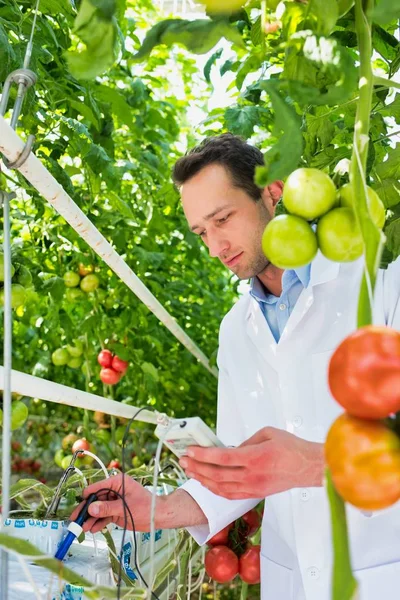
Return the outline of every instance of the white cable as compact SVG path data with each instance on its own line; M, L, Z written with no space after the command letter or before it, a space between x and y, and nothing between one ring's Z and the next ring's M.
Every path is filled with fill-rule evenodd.
M95 459L101 468L104 474L106 479L108 479L110 476L103 462L93 453L87 450L83 450L80 454L80 455L83 454L90 456L94 459Z
M75 466L74 467L75 472L81 476L83 480L85 488L86 487L88 486L88 482L82 471Z
M29 582L32 587L32 591L35 593L36 597L38 600L42 600L42 597L40 591L38 589L34 580L30 573L28 568L23 557L17 553L16 552L17 559L20 564L28 582Z

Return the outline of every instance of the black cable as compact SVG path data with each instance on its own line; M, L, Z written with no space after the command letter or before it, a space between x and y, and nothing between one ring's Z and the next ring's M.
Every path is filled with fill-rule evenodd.
M122 441L122 462L121 466L122 476L122 490L121 488L123 503L124 501L124 528L121 543L121 553L117 587L118 585L118 591L117 600L120 600L120 590L122 574L122 554L125 541L127 520L125 510L125 448L128 437L132 423L143 410L148 409L147 407L142 407L136 411L129 421L125 429L124 435ZM137 569L137 548L135 532L133 536L134 540L134 558L135 566ZM131 516L133 527L134 527L132 516ZM147 584L145 583L146 587L148 588Z
M127 503L122 494L114 490L110 490L109 488L102 488L95 493L99 496L103 492L107 494L108 498L110 494L114 494L122 500L124 508L124 532L126 532L127 526L127 511L130 518L132 528L134 544L134 561L136 570L140 578L147 589L150 589L148 584L144 578L139 568L137 561L137 552L136 535L136 531L133 516L128 504ZM123 546L122 544L119 561L120 570L119 577L121 577L122 555ZM160 600L154 591L150 590L152 595L156 600ZM118 599L120 592L120 585L121 581L119 581L118 586Z

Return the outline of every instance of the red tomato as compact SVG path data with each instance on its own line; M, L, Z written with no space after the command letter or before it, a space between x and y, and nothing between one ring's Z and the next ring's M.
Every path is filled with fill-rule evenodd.
M111 460L107 467L107 469L121 469L121 465L119 461L115 459Z
M337 348L331 358L329 368L329 383L332 394L340 405L344 407L351 415L367 419L381 419L400 410L400 333L387 327L366 326L357 330L345 339Z
M241 556L239 560L239 574L241 578L245 583L252 584L256 584L260 582L260 545L253 545L248 548Z
M129 363L128 362L123 360L116 355L115 355L112 360L112 365L111 365L114 370L123 374L125 373L129 365Z
M247 534L248 536L252 536L259 528L261 524L261 518L259 514L256 509L252 509L242 516L242 518L246 524L248 529Z
M102 382L108 385L113 385L117 384L120 380L122 376L122 373L120 373L111 368L102 368L100 372L100 378Z
M226 546L222 545L215 546L208 550L205 556L205 568L207 575L217 582L220 583L225 583L230 581L237 575L239 567L239 562L238 558L234 552Z
M84 438L80 438L82 439L79 439L73 444L72 449L72 453L74 453L79 450L83 450L87 451L90 450L90 443Z
M333 482L338 492L346 501L363 510L378 510L390 506L400 499L400 438L381 422L361 419L344 413L334 423L329 431L325 444L325 456L332 475Z
M211 545L212 546L223 545L227 545L228 543L229 533L233 525L234 524L229 524L224 528L208 540L207 544Z
M111 368L112 365L113 355L110 350L105 349L105 350L100 351L97 358L99 364L103 367L107 368Z

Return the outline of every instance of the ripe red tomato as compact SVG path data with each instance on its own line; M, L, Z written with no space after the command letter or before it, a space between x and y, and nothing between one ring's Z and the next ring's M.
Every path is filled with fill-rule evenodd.
M72 453L74 453L79 450L80 450L90 451L90 443L84 438L80 438L82 439L79 439L73 444L72 449Z
M390 506L400 499L400 438L381 422L361 419L344 413L334 422L329 432L325 444L325 455L327 464L331 471L333 482L337 490L344 500L363 510L378 510Z
M117 384L120 380L122 376L122 373L120 373L111 368L102 368L100 372L100 378L102 382L108 385L113 385Z
M242 518L245 522L248 528L247 533L248 536L252 536L259 528L261 524L261 518L259 514L256 509L252 509L242 516Z
M112 365L113 355L110 350L105 349L100 351L97 358L99 364L103 367L107 368L111 368Z
M107 467L107 469L121 469L121 465L119 461L115 459L111 460Z
M112 360L112 365L111 365L114 370L123 374L125 373L129 365L129 362L123 360L116 355L115 355Z
M344 407L349 413L355 416L368 419L380 419L400 410L400 333L387 327L366 326L357 330L345 339L337 348L331 358L329 368L329 383L332 394L340 405Z
M207 544L211 545L212 546L223 545L227 545L228 543L229 533L233 525L232 523L231 523L224 528L208 540Z
M252 545L243 553L239 560L239 574L241 579L246 583L251 584L255 584L260 583L260 545Z
M217 582L220 583L226 583L232 580L237 575L239 567L239 562L238 558L234 552L226 546L222 545L215 546L208 550L205 556L205 568L207 575Z

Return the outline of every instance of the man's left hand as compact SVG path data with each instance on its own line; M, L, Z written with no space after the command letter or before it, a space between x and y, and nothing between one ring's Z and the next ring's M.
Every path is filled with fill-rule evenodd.
M197 480L213 493L229 499L262 498L297 487L322 486L324 465L323 445L304 440L286 431L271 427L264 427L237 448L204 448L192 445L188 450L188 455L182 458L180 463L188 476Z

